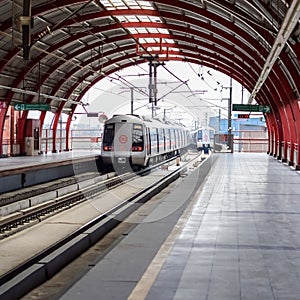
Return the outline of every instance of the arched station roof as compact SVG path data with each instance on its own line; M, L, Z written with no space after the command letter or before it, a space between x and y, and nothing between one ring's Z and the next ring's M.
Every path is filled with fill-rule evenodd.
M251 94L249 104L254 98L257 103L270 105L271 109L268 122L269 131L274 126L274 132L270 132L274 140L298 144L300 140L295 121L299 111L298 103L300 96L300 0L168 0L150 1L128 0L55 0L42 1L20 0L0 0L0 101L5 101L5 106L18 103L48 103L58 119L60 113L67 113L71 116L86 91L98 81L120 69L145 62L152 58L156 60L186 61L210 67L230 76L242 84ZM2 108L0 116L0 133L2 129L7 109ZM43 121L45 112L40 116Z

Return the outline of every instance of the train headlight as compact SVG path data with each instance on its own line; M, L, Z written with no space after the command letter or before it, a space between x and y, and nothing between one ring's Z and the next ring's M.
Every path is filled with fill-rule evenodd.
M143 147L141 146L133 146L132 148L132 152L142 152L143 151Z
M113 147L111 146L104 146L103 149L105 151L112 151L113 149Z

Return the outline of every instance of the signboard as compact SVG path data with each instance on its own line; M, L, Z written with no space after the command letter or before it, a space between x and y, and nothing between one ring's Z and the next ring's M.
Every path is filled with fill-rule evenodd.
M14 104L14 109L18 111L27 110L37 110L46 111L50 110L50 105L45 103L17 103L19 104Z
M96 117L97 118L98 117L98 113L87 113L87 117Z
M270 107L266 105L259 105L259 112L269 113L270 111Z
M232 109L234 111L239 111L256 112L260 112L269 113L270 111L270 107L266 105L260 105L242 104L233 104Z
M233 104L232 109L234 111L245 111L254 112L258 112L258 105L244 104Z
M102 123L103 123L108 120L108 117L103 113L96 113L92 112L94 113L87 113L87 117L97 117L99 122Z
M98 119L100 123L103 123L108 120L107 114L106 116L103 112L102 114L99 115Z

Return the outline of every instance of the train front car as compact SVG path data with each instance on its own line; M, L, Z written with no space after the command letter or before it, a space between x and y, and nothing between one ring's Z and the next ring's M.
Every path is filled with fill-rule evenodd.
M139 117L130 115L116 115L104 123L104 132L102 144L101 155L104 166L108 166L113 168L117 172L132 171L130 170L136 171L144 165L145 157L145 143L144 139L145 133L145 127L142 120Z
M208 153L212 148L213 147L214 135L215 132L213 128L208 127L206 128L201 128L193 132L195 133L193 133L195 144L196 142L197 149L200 151L204 151L204 153Z

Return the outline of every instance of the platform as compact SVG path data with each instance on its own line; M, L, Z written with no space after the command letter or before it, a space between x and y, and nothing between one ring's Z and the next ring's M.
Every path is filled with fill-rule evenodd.
M97 161L100 155L99 151L95 150L88 150L86 151L73 151L56 153L52 153L34 156L20 156L4 158L0 158L0 193L3 193L46 182L82 173L86 171L97 171Z
M121 240L119 244L64 294L60 299L127 299L136 300L145 299L152 300L182 299L186 300L213 299L221 300L250 299L262 300L271 299L299 299L300 291L300 177L298 173L266 154L219 154L213 156L214 165L203 185L193 196L188 205L186 197L190 197L199 180L196 170L169 194L164 199L157 208ZM182 201L181 209L172 210L172 206Z

